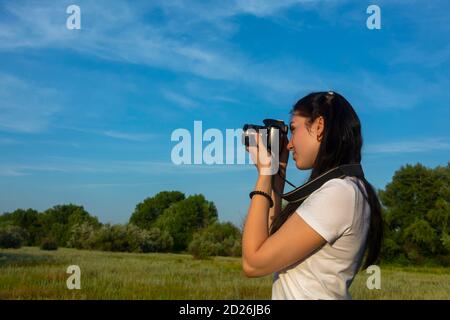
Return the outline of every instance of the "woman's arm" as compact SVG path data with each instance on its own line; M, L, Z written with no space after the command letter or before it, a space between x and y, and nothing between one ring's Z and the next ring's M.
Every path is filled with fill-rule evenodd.
M264 196L258 195L254 195L251 201L244 227L242 241L242 251L243 271L249 277L256 277L263 276L282 269L306 257L313 251L325 243L325 239L321 236L313 229L297 214L293 214L274 234L269 237L270 218L280 213L281 207L281 198L273 192L273 188L284 189L284 183L270 175L265 175L261 174L264 165L258 160L256 147L248 150L252 153L252 157L259 173L255 189L272 195L274 202L274 207L270 208L269 201ZM287 149L283 151L280 160L280 164L281 174L285 174L288 156ZM263 150L263 154L267 151Z
M325 239L311 227L297 214L291 215L275 234L269 236L268 227L269 201L264 197L256 194L252 199L243 231L242 246L242 251L243 271L247 277L261 277L280 270L291 265L296 262L305 258L312 252L326 243ZM255 189L270 193L272 184L272 176L259 175Z
M242 241L242 254L243 270L246 276L251 277L261 277L280 270L291 265L296 262L305 258L315 250L325 244L326 240L311 227L297 214L293 214L289 218L280 228L278 231L269 237L269 219L270 205L268 199L260 195L256 195L252 197L244 227ZM259 174L255 189L261 191L271 194L272 190L272 176ZM281 204L281 198L276 209L274 204L273 214L277 214Z
M244 226L242 241L242 248L243 268L246 275L251 268L249 264L251 256L255 253L269 236L268 227L268 220L270 205L268 199L260 195L255 195L251 200L250 206ZM270 194L272 190L272 176L266 175L259 175L255 186L255 190L263 191Z

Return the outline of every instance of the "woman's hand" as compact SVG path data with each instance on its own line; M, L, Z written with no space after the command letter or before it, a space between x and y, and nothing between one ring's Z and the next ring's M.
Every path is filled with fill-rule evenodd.
M267 175L266 171L270 171L272 163L271 155L267 150L265 146L262 142L262 137L260 133L255 134L256 140L256 145L251 145L245 148L249 152L251 157L252 162L253 162L257 169L259 174Z
M251 154L251 158L257 169L260 175L275 175L279 169L284 176L286 170L289 156L289 150L287 149L288 141L287 137L284 135L281 141L279 157L278 159L278 167L272 167L273 162L274 160L271 155L268 151L264 143L262 143L262 138L261 134L256 134L256 146L250 146L245 149ZM275 161L274 165L276 166L277 164Z

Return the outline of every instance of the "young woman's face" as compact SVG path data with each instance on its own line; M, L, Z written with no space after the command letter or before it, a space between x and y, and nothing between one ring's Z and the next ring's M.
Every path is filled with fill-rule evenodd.
M292 153L293 159L295 162L297 168L302 170L311 169L313 166L318 153L322 137L324 122L323 118L319 117L311 124L309 128L307 126L307 118L294 114L291 119L290 126L291 136L287 147Z

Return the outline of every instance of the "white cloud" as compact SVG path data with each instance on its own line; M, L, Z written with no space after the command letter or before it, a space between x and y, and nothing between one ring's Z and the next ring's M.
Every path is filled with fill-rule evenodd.
M0 137L0 145L9 145L18 143L18 141L14 139L4 137Z
M152 134L141 134L124 132L112 131L103 131L99 133L102 134L106 136L125 140L135 141L144 142L142 141L147 141L154 138L156 136Z
M111 173L115 174L132 173L136 173L148 175L172 175L211 174L223 172L228 172L255 171L254 164L236 165L176 165L170 162L140 161L126 161L102 160L78 160L61 157L54 157L46 160L46 164L11 164L6 163L0 164L0 175L7 175L11 176L18 175L29 175L38 172L57 172L66 174L89 173Z
M391 153L410 153L425 152L445 150L450 150L450 143L442 140L443 139L424 139L426 140L409 141L391 142L373 145L369 145L366 150L366 153L370 154Z
M0 50L6 50L34 48L61 48L74 50L85 54L89 54L105 59L150 66L198 76L209 79L230 81L256 87L262 86L273 91L282 93L314 81L300 77L289 79L272 68L272 62L257 64L240 52L227 39L237 28L229 18L243 13L268 16L294 5L300 1L282 1L277 4L255 1L249 2L237 1L216 3L173 1L158 1L144 5L140 3L132 5L123 1L105 2L80 2L82 17L82 30L66 30L64 22L63 5L56 5L52 2L35 3L31 2L6 4L5 9L14 16L14 21L0 22L0 29L4 30L0 35ZM158 8L164 12L165 22L154 26L143 19L143 12L149 14L154 13Z
M0 73L0 130L4 131L31 133L45 131L51 122L56 113L60 110L60 106L55 103L59 99L59 95L55 90L37 85L10 75Z
M173 102L178 106L183 108L190 109L194 108L198 106L198 103L191 99L181 94L172 91L164 88L163 93L165 97L165 98L172 102Z
M421 101L423 92L417 89L421 80L417 79L414 75L408 74L383 74L369 73L364 71L363 73L353 74L349 77L344 75L345 80L343 82L354 94L363 108L388 109L411 109L417 106ZM355 79L352 82L351 78Z
M432 50L423 48L418 44L406 44L408 45L403 45L398 49L396 54L389 62L390 65L403 65L407 64L416 66L419 65L422 67L433 68L439 67L444 64L450 62L450 44L445 45L441 47L432 49Z
M236 13L246 13L262 17L266 16L270 16L295 5L313 4L325 1L309 0L280 0L276 1L254 0L236 0Z
M102 136L123 140L135 141L139 142L143 142L154 139L160 135L155 134L141 133L129 132L113 130L104 130L94 129L82 128L72 127L59 125L54 127L60 129L69 130Z
M81 189L88 188L96 189L99 188L112 188L141 187L156 184L155 182L153 183L91 183L75 184L69 185L69 187L74 188L83 188Z
M359 103L370 107L407 109L418 105L425 94L416 87L429 88L428 81L417 75L406 74L402 71L385 74L370 73L362 70L337 75L333 70L328 71L313 67L291 54L286 57L258 62L241 51L230 38L238 32L240 27L236 18L241 15L251 15L259 17L278 19L286 12L297 7L312 8L320 13L326 11L330 20L330 15L343 11L337 7L344 2L333 1L285 0L275 1L239 0L220 2L190 1L167 1L157 0L149 2L101 1L78 1L82 11L82 30L66 30L65 25L65 4L51 1L33 2L11 2L3 6L12 17L0 23L0 50L18 50L46 48L59 48L72 50L104 59L164 69L209 80L216 80L255 90L261 98L276 105L284 104L309 91L335 89L351 93ZM165 97L188 109L196 106L196 102L182 92L169 92ZM441 63L448 55L447 49L435 54L434 63ZM435 88L426 95L438 92L441 88Z
M1 167L0 165L0 176L22 176L27 175L26 173L16 170L12 168L6 167Z

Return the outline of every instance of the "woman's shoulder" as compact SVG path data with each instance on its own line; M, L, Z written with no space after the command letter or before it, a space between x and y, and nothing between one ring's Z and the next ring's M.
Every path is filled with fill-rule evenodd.
M333 191L348 193L352 194L355 192L354 185L355 187L355 182L352 178L354 177L346 177L344 178L335 178L331 179L326 182L318 189L315 191L330 190L335 190Z
M353 203L355 197L356 191L352 184L352 182L344 179L339 178L335 178L329 180L309 195L305 202L309 203L312 202L316 203L320 202L343 203Z

